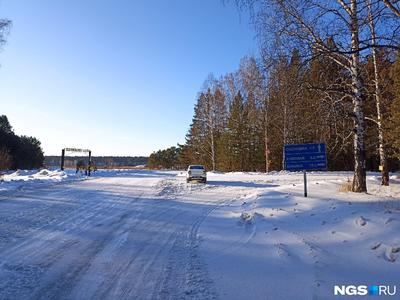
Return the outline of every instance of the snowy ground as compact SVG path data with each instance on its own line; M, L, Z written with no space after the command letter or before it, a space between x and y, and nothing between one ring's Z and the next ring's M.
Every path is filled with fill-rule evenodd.
M65 172L57 170L52 171L45 169L40 170L19 170L12 172L11 171L4 174L0 174L0 192L23 189L29 186L36 185L34 186L49 184L57 182L84 179L85 177L80 174L76 174L71 170Z
M0 299L289 299L338 299L333 294L333 286L344 284L371 284L400 285L400 179L393 175L391 188L380 188L377 173L368 177L369 194L338 193L339 187L348 179L349 173L313 173L309 175L309 198L303 198L302 174L275 173L270 175L241 173L209 174L209 184L186 184L184 176L178 172L128 170L99 172L89 179L59 173L37 174L14 174L14 176L34 176L28 180L20 177L17 181L4 177L0 185Z

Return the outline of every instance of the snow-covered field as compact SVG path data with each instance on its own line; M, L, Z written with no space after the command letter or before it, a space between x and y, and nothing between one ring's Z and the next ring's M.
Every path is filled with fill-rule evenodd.
M0 299L260 299L338 299L333 294L333 285L383 284L400 286L400 179L393 175L390 188L379 187L379 174L368 174L369 194L342 193L338 190L351 174L344 172L308 174L309 198L303 198L302 173L275 173L270 175L245 173L209 173L209 184L186 184L184 174L177 172L134 170L100 171L89 179L56 171L22 172L5 175L0 183Z

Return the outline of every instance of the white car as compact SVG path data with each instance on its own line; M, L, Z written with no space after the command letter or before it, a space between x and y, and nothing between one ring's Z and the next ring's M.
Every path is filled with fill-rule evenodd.
M206 174L205 167L201 165L189 165L187 170L186 177L186 181L189 182L193 180L199 181L205 183L206 183L207 179L206 178Z

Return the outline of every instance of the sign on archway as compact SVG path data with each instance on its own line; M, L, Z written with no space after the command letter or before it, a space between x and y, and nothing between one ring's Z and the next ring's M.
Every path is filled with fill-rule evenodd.
M87 168L86 170L88 174L89 177L91 173L92 160L91 162L91 150L87 149L71 148L64 148L63 150L62 148L61 161L61 170L64 170L64 167L66 154L71 153L81 153L86 154L88 155L88 159Z

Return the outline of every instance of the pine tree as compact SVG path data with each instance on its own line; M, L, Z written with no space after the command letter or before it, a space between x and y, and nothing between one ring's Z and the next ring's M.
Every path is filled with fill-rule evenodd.
M246 164L244 170L249 171L261 171L264 167L264 158L263 129L261 125L260 118L260 114L261 112L256 105L253 93L250 92L247 99L246 103L244 105L243 119L244 127L244 141L246 146L244 147Z
M194 114L190 128L186 136L186 140L185 145L182 152L183 162L186 164L206 164L207 160L205 155L203 151L204 143L203 134L204 136L204 127L199 116L199 99L195 106L194 110Z
M391 106L391 116L388 124L389 134L389 138L391 142L392 146L395 150L395 156L400 160L400 55L399 53L396 62L393 64L390 76L393 82L393 93L395 98Z
M231 107L227 123L226 139L228 146L227 148L229 152L227 154L229 157L229 171L240 170L244 170L245 160L245 142L244 144L245 136L244 116L243 111L243 100L242 96L240 92L234 97Z

